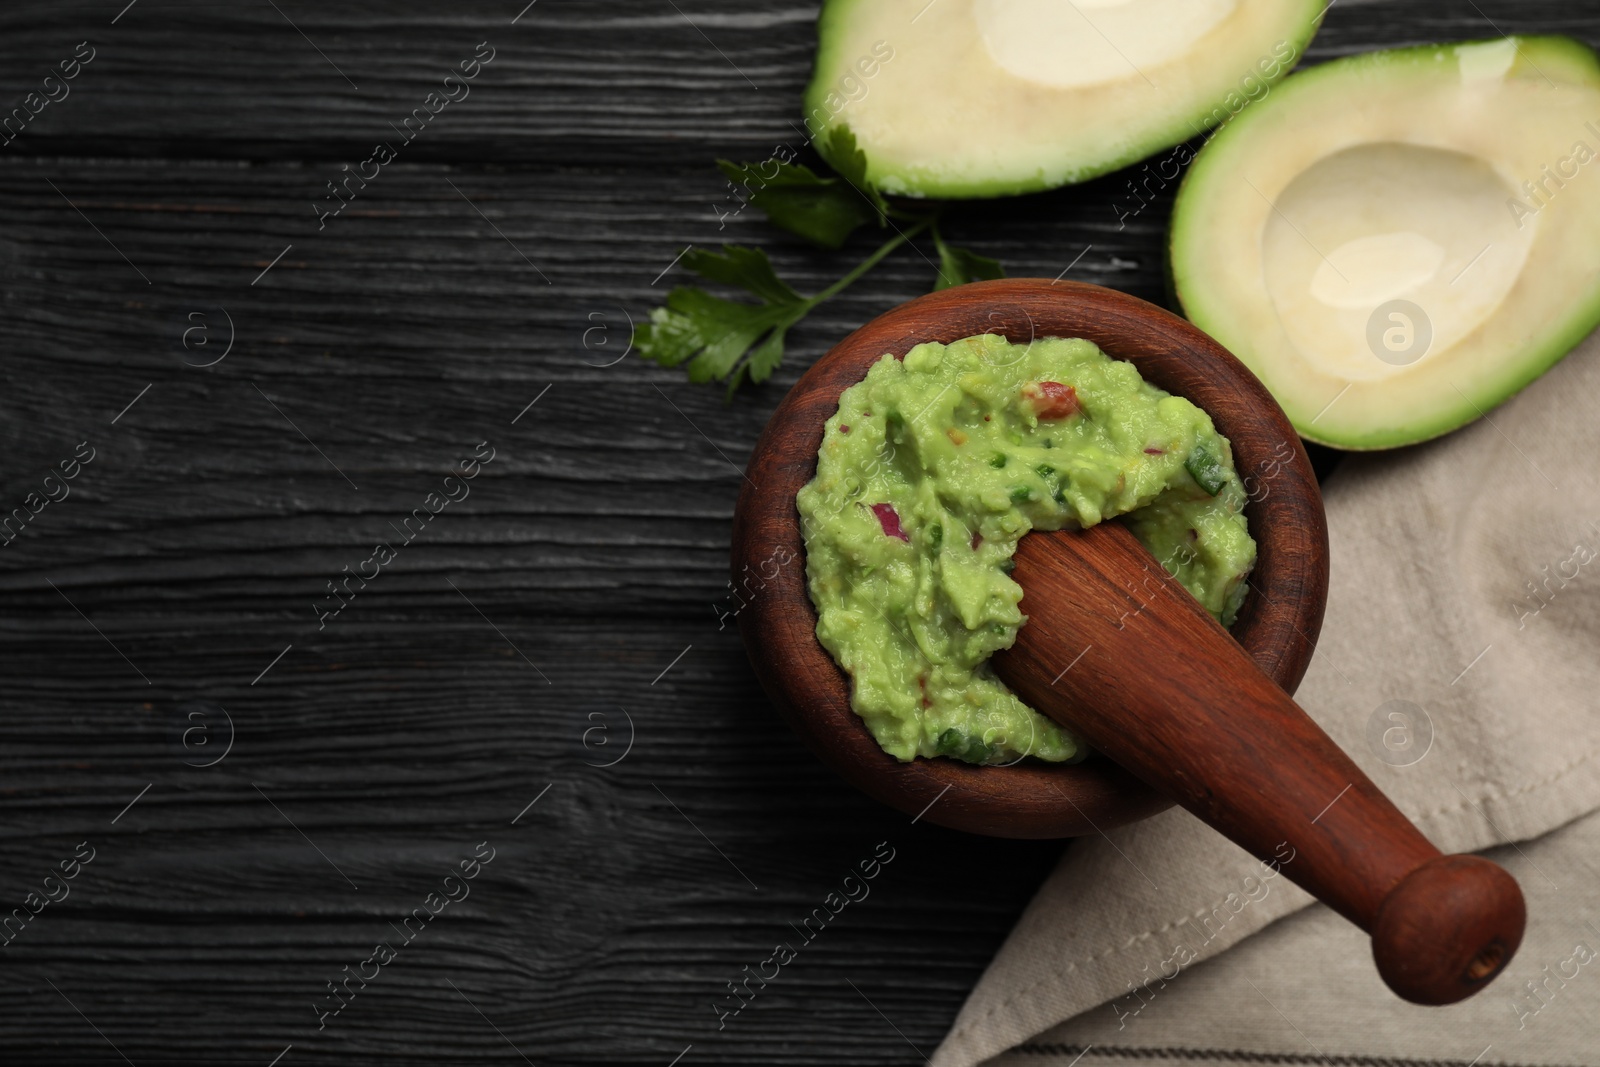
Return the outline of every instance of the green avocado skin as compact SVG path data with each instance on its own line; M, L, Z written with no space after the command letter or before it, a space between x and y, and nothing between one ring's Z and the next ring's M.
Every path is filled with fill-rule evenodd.
M885 178L895 178L905 187L893 193L913 198L954 199L987 199L1045 191L1065 185L1081 184L1139 162L1218 126L1240 111L1229 109L1225 93L1221 98L1196 99L1190 108L1177 111L1125 150L1114 155L1101 154L1092 146L1062 145L1063 176L1057 179L1039 172L1029 177L999 176L992 179L963 180L892 174L874 163L870 145L861 145L867 156L867 181L881 189ZM830 138L823 135L834 126L827 100L839 76L861 55L872 55L872 43L852 39L848 31L848 18L853 9L886 0L824 0L818 18L818 44L812 78L803 96L804 120L811 142L828 163L838 169L843 161L830 158ZM1317 33L1328 6L1324 0L1279 0L1284 6L1302 9L1298 32L1284 38L1297 62ZM1253 71L1267 86L1278 82L1295 66L1291 61L1269 78ZM940 102L929 99L928 107L936 109Z
M1284 82L1261 107L1248 109L1213 133L1186 172L1178 190L1169 233L1168 279L1171 293L1189 320L1215 337L1227 337L1227 324L1192 296L1192 278L1206 268L1203 256L1189 253L1191 220L1199 218L1201 195L1197 192L1206 182L1226 178L1233 161L1234 146L1262 116L1273 109L1293 106L1295 94L1331 79L1382 77L1386 71L1435 65L1453 57L1455 48L1501 40L1490 39L1432 44L1353 55L1303 70ZM1569 317L1507 363L1507 372L1486 390L1492 399L1462 397L1460 403L1443 405L1432 418L1403 426L1380 426L1360 433L1331 434L1312 425L1315 413L1284 409L1302 439L1345 451L1381 451L1425 442L1449 433L1482 417L1485 411L1508 400L1549 370L1600 325L1600 281L1599 277L1586 299L1574 303ZM1564 35L1514 37L1518 54L1512 72L1600 88L1600 55L1586 44Z

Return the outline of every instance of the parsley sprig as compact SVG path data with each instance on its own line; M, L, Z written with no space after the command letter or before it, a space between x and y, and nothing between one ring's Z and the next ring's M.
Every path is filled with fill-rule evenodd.
M728 399L744 381L759 383L767 380L782 361L787 331L822 303L839 294L901 246L930 230L940 259L935 291L974 280L1004 277L999 261L947 244L938 227L944 209L921 213L905 211L890 204L866 179L867 161L847 126L832 128L827 153L839 176L823 177L802 164L775 160L755 165L718 160L717 167L729 180L750 190L749 202L759 208L773 224L824 249L839 250L857 229L872 224L896 231L871 254L832 285L807 297L779 278L763 249L725 244L721 252L689 248L679 261L700 278L753 295L760 303L720 298L700 287L676 287L637 332L635 342L642 357L667 367L683 366L692 382L726 381Z

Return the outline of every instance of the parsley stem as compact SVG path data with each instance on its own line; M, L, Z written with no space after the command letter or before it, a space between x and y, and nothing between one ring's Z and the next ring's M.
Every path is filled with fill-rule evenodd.
M835 296L873 268L894 250L929 228L937 221L938 214L924 218L907 230L901 231L886 242L859 265L832 285L810 298L810 302L813 307Z
M934 218L931 233L940 262L939 271L939 287L956 284L956 280L948 279L945 274L945 264L950 260L950 253L939 229L937 216Z

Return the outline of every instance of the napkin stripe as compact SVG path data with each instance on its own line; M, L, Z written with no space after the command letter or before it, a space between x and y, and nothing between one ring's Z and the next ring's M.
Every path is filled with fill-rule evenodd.
M1361 1055L1317 1055L1239 1050L1167 1047L1143 1047L1028 1043L1010 1049L1012 1054L1079 1058L1092 1049L1101 1057L1127 1059L1167 1059L1235 1063L1254 1063L1304 1067L1557 1067L1557 1065L1510 1064L1479 1060L1392 1058Z

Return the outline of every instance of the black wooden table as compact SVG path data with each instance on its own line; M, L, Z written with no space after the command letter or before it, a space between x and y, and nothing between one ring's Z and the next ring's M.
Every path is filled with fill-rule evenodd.
M625 355L630 329L684 274L671 263L685 244L758 243L801 288L821 289L871 245L814 253L730 204L710 161L802 147L798 100L810 64L815 6L732 0L513 0L491 3L109 0L5 5L0 14L0 104L16 107L64 62L93 56L0 152L0 426L4 656L0 664L0 916L14 914L0 950L0 1063L673 1063L915 1063L932 1050L1062 845L967 838L883 809L841 785L774 720L724 619L728 528L745 456L784 390L833 339L932 283L927 249L903 252L791 334L791 355L772 383L734 400ZM1053 194L973 207L947 229L1018 276L1062 273L1162 301L1163 230L1172 194L1119 227L1123 175ZM1430 40L1549 30L1600 42L1600 3L1548 0L1339 0L1310 58ZM734 1017L717 1009L861 860L892 852L879 877ZM406 142L395 129L451 71L478 58L470 89ZM327 193L385 139L401 147L335 217Z

